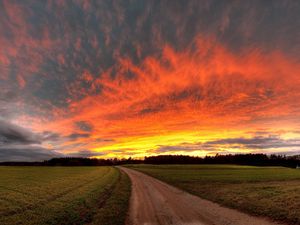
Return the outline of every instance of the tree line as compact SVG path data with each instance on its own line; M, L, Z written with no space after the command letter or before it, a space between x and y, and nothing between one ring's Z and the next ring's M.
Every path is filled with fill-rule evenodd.
M281 155L251 154L236 154L220 155L218 154L214 156L199 157L184 155L162 155L145 157L143 160L130 158L124 159L116 159L118 158L110 159L82 158L75 157L55 158L41 162L1 162L0 165L11 166L110 166L128 164L196 164L234 164L241 165L264 166L281 166L293 168L300 166L300 155L290 156Z
M263 166L281 166L295 168L300 165L300 155L291 156L279 155L271 154L273 155L259 154L236 154L220 155L218 154L214 156L207 156L203 158L201 157L195 157L183 155L166 155L145 157L144 162L146 164L235 164L242 165Z

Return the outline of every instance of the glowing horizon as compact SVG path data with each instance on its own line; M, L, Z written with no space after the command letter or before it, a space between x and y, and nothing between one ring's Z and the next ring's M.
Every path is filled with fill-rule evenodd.
M186 3L178 1L134 1L127 3L120 1L52 1L36 2L28 0L20 2L3 1L0 8L1 12L0 23L1 28L0 41L2 48L0 54L0 160L38 160L55 156L74 156L110 158L137 157L161 154L180 154L200 156L233 153L300 154L300 74L299 15L300 5L297 1L241 2L190 1Z

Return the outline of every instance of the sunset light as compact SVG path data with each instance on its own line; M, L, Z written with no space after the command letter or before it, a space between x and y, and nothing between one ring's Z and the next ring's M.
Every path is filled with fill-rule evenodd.
M170 4L164 1L155 4L151 1L133 1L128 4L122 1L30 1L26 4L22 1L1 1L1 26L0 78L0 149L10 150L1 156L3 160L37 160L60 156L74 156L110 158L137 157L165 154L181 154L199 156L234 153L274 153L291 155L299 153L300 141L300 100L299 14L296 9L299 4L295 1L275 1L270 11L263 1L254 3L238 2L216 4L209 1L205 4L198 1L178 2Z
M300 0L49 0L0 0L0 225L242 225L300 225Z

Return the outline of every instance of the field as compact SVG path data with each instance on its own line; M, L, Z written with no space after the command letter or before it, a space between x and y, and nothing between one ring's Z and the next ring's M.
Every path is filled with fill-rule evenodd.
M300 224L300 170L277 167L258 167L246 166L224 165L128 165L127 167L135 169L150 175L182 189L206 199L219 203L222 205L237 209L254 215L267 216L276 220L281 220L291 224Z
M130 182L128 176L113 167L3 167L0 167L0 225L19 224L82 224L123 224L125 219L130 193Z

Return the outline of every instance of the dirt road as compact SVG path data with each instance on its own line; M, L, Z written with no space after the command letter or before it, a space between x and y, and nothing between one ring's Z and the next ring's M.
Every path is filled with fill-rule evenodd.
M129 217L127 221L128 225L196 225L273 225L278 224L263 218L254 217L234 210L219 206L219 205L192 195L178 189L156 179L137 171L122 167L119 168L128 174L132 182L132 193L130 201Z

